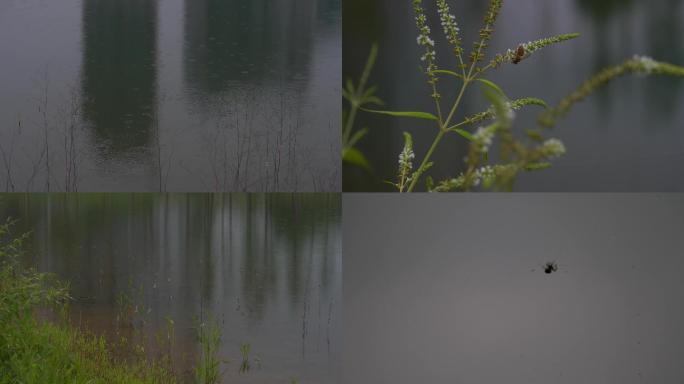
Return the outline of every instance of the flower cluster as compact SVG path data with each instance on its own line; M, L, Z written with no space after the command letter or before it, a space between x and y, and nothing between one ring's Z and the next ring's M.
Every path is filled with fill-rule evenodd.
M486 186L492 184L496 178L496 171L494 167L487 165L482 167L476 171L476 176L478 180L478 185L480 178L485 185Z
M402 169L406 169L410 170L413 169L413 164L412 162L415 157L415 154L410 146L405 146L401 153L399 155L399 167Z
M491 127L479 127L473 135L473 142L476 146L479 152L486 153L489 151L489 147L492 145L495 132L494 129L495 127L489 126Z
M679 77L684 77L684 67L656 61L647 57L637 56L618 65L604 69L585 82L579 87L559 102L556 107L547 111L540 117L539 122L542 126L551 127L556 123L557 119L565 115L574 105L583 100L598 89L604 86L616 78L632 73L647 75L665 75Z
M396 185L400 192L403 192L404 188L407 184L411 182L412 178L411 173L413 169L413 159L415 158L415 154L413 151L413 141L411 136L408 132L404 132L405 143L403 148L399 155L398 160L398 182Z
M474 187L478 187L482 183L484 188L489 188L496 180L497 174L506 170L510 166L504 165L485 165L472 172L469 177L462 173L457 177L443 181L431 192L446 192L469 189Z
M515 119L516 114L515 111L515 106L510 102L505 102L504 105L505 114L505 118L510 121L511 120Z
M659 66L658 62L649 57L645 56L641 56L635 55L632 59L641 66L641 70L644 74L649 75L653 73Z
M580 34L574 33L564 34L560 35L519 44L518 47L523 47L522 56L519 55L518 49L508 49L505 54L498 54L490 63L491 67L495 68L507 62L518 62L527 58L537 51L547 46L578 38Z
M487 47L490 39L494 30L493 28L500 11L503 4L503 0L491 0L489 7L485 15L483 28L480 31L480 40L474 44L474 48L470 55L471 62L477 62L481 61L484 55L484 51Z
M450 10L446 0L437 0L438 11L443 29L448 42L454 46L454 53L459 57L462 53L461 40L459 35L460 29L457 25L455 16L450 13Z
M508 103L512 111L508 115L512 120L515 116L515 111L520 109L526 106L533 105L542 106L540 107L548 108L548 106L543 100L536 98L520 98L522 99L513 100ZM466 117L464 120L471 124L477 123L482 121L488 119L496 118L496 114L494 108L490 106L486 111L482 112Z
M431 31L429 26L427 24L427 18L422 7L422 0L413 0L416 24L419 30L419 34L417 38L417 43L421 46L425 46L425 52L421 58L422 61L427 62L426 73L432 73L436 68L434 62L436 58L436 54L434 48L434 40L431 39L430 35Z
M542 144L541 149L545 156L549 158L556 158L561 156L566 153L566 149L563 143L558 139L553 138L547 140Z

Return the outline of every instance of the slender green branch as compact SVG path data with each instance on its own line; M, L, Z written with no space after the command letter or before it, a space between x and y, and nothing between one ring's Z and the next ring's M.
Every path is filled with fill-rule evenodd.
M680 77L684 77L684 67L656 61L648 57L635 56L634 58L630 59L619 65L605 69L600 72L585 82L576 90L560 101L558 105L540 116L539 122L542 126L549 127L553 126L559 118L564 116L575 104L583 100L598 89L606 85L613 79L632 73L636 73L644 75L650 75L654 74Z
M378 49L377 44L373 44L357 87L353 90L353 86L348 90L354 92L349 95L349 101L351 105L350 111L347 119L343 133L343 143L348 143L358 109L361 107L363 96L365 92L365 87L370 75L372 69L376 61Z
M437 135L427 153L420 165L407 190L408 193L412 192L428 164L431 157L438 145L441 141L444 136L447 132L444 130L439 130Z
M467 76L466 79L464 79L462 87L456 100L452 107L450 112L447 118L442 125L442 127L447 127L451 121L461 101L470 82L469 78Z

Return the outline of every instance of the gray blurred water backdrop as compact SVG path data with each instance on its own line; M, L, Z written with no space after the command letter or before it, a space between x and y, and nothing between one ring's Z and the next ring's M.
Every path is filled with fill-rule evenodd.
M56 2L3 0L0 4L0 150L0 190L9 191L339 191L339 105L341 62L341 13L339 0L67 0Z
M684 298L684 238L684 196L672 194L534 194L453 196L424 194L411 196L346 194L343 199L344 334L342 383L406 384L413 383L449 384L454 383L564 384L585 383L621 384L682 382L684 367L681 363L684 341L682 302ZM546 275L541 268L546 262L557 262L559 271Z

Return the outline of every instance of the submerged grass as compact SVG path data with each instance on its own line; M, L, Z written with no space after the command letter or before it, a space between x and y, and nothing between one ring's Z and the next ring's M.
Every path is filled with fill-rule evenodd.
M197 383L204 384L216 384L220 382L221 378L221 373L220 368L222 361L219 359L218 354L221 338L221 333L219 328L214 319L210 316L208 320L199 324L197 328L197 335L199 343L201 347L201 352L195 370L195 379Z

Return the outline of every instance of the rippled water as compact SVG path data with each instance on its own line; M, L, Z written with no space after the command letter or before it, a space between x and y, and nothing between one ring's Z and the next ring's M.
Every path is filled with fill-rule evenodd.
M4 190L156 191L161 190L200 191L215 190L244 191L334 191L339 189L339 91L341 67L340 0L124 0L120 1L66 0L58 2L4 0L0 6L0 49L4 62L0 77L0 138L3 154L0 166L0 186Z
M337 383L341 324L341 273L340 196L331 194L263 195L259 194L131 195L115 194L47 195L0 195L0 218L11 217L18 220L15 232L31 231L26 262L69 281L74 302L70 304L72 321L82 327L107 335L116 342L121 335L139 343L143 334L153 341L158 334L165 336L169 318L174 321L175 334L172 351L176 368L182 375L189 376L199 354L195 328L197 324L215 319L222 333L219 356L231 362L223 367L225 383L285 383L295 379L301 384ZM251 369L245 374L239 374L241 359L239 347L243 342L251 345ZM122 312L131 314L135 332L117 318Z
M551 170L523 175L515 187L519 191L684 191L683 167L684 161L684 85L683 79L628 77L617 81L579 105L557 126L552 135L561 138L569 151ZM489 53L501 52L536 38L572 32L581 32L580 39L547 48L518 65L506 65L491 78L513 98L539 97L553 105L598 70L639 54L649 55L660 60L684 65L684 3L678 0L649 1L645 0L553 0L513 0L504 2ZM387 109L434 111L428 87L419 69L421 52L416 43L417 34L410 2L349 0L344 2L344 76L359 76L372 41L379 42L379 57L371 84L376 84ZM345 169L345 190L384 190L390 188L380 181L395 179L397 157L403 145L402 130L414 134L418 158L425 154L436 134L435 124L412 120L364 115L358 122L358 127L369 126L371 134L359 145L374 167L374 178L352 168ZM455 137L445 141L436 154L432 175L437 180L457 175L462 169L462 160L466 145L464 140ZM488 1L452 1L452 7L463 32L464 45L469 49L477 36ZM466 94L462 115L480 112L487 105L477 86ZM520 132L533 124L537 111L532 107L529 112L519 112L515 128ZM456 83L446 79L440 84L445 100L454 100L457 92ZM448 49L438 51L440 65L456 65ZM432 27L438 44L446 44L438 22ZM429 7L429 14L438 21L434 5Z

